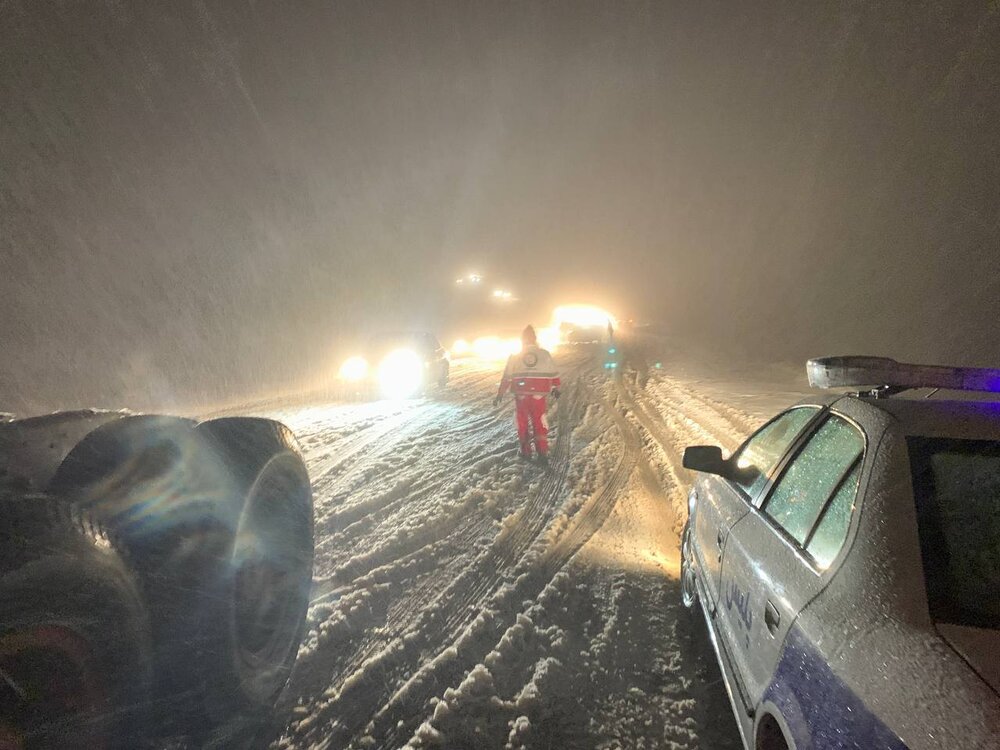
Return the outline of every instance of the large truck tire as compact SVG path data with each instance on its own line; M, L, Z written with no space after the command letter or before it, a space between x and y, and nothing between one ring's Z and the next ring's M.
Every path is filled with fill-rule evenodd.
M269 710L288 678L303 632L311 582L313 549L311 488L304 464L289 429L268 419L226 418L197 425L187 420L159 417L130 417L94 430L68 455L49 484L52 491L94 514L118 533L137 572L152 623L157 697L174 705L157 731L201 734L239 714L250 716Z
M144 728L144 714L151 678L150 628L136 581L115 542L98 523L66 503L42 495L16 496L5 490L0 493L0 727L0 747L21 749L83 747L99 750L136 747Z
M288 680L304 633L311 589L314 549L312 491L305 465L290 429L279 423L262 419L224 418L202 423L197 429L218 461L230 467L230 483L223 502L231 532L227 542L209 619L216 635L206 665L206 702L211 712L222 717L234 711L245 713L272 706Z

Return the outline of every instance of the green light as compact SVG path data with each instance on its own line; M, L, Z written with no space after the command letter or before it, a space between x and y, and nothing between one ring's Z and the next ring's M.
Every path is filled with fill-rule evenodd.
M655 368L657 369L661 369L662 367L662 363L658 361L655 364Z
M617 350L616 349L615 347L612 347L608 349L608 353L611 354L615 354Z

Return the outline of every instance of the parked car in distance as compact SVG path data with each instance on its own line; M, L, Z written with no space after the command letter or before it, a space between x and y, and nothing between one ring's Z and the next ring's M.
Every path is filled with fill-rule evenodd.
M434 334L426 331L383 332L371 338L359 352L347 358L340 367L338 378L340 388L344 395L367 398L407 398L424 393L434 387L445 388L451 371L448 354Z

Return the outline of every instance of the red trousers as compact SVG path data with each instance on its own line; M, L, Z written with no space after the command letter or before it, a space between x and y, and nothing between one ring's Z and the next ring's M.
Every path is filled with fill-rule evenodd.
M533 442L538 455L547 455L548 449L548 426L545 414L546 410L546 398L533 396L516 396L515 400L517 429L520 443L521 453L526 456L531 456Z

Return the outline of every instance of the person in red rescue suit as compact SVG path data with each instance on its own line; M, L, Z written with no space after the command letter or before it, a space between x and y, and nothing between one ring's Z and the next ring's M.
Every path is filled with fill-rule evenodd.
M550 352L538 346L536 332L529 324L522 333L522 347L521 352L511 355L508 359L494 404L499 405L503 396L510 390L514 394L516 410L516 421L522 458L530 458L532 454L532 442L540 461L547 462L548 444L547 436L548 427L545 415L548 395L558 400L561 382Z

